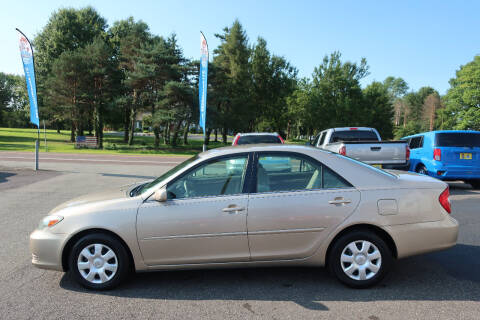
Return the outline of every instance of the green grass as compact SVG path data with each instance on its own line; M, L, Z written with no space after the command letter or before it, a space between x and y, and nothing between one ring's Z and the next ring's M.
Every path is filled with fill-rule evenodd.
M58 134L56 130L46 130L48 152L69 153L117 154L174 155L194 155L202 150L202 141L190 139L188 145L181 144L174 148L167 145L161 144L158 150L154 150L154 138L149 136L136 136L134 139L134 145L130 146L123 142L123 136L114 136L105 134L104 139L104 150L82 148L77 150L74 146L75 144L70 142L70 131L62 131ZM35 140L37 137L37 129L0 128L0 150L7 151L35 151ZM40 152L45 152L44 132L41 129L40 136ZM211 141L208 149L224 146L222 142L215 142Z
M67 153L115 154L129 154L158 155L193 155L202 151L202 140L197 140L189 139L188 145L180 144L174 148L168 145L161 144L158 150L154 150L154 138L151 136L135 136L134 141L134 145L130 146L123 142L123 136L116 136L105 133L104 138L104 150L97 149L75 148L75 144L70 142L70 131L63 130L59 133L55 130L46 130L48 152ZM35 151L35 140L37 137L37 129L6 128L0 128L0 151ZM44 132L41 129L40 136L40 152L45 152ZM226 145L220 142L214 142L212 137L208 149L218 148ZM286 142L292 144L305 144L306 140L294 140Z

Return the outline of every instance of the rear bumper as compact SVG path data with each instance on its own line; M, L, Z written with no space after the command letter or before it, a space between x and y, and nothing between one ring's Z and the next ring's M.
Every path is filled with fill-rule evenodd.
M402 258L410 256L449 248L455 245L457 241L459 225L457 221L453 218L449 216L443 220L434 222L429 222L390 226L385 227L385 229L392 237L397 247L397 252L398 258Z
M480 179L480 167L463 166L445 165L441 163L436 163L427 167L428 175L442 180L461 180Z
M401 164L386 164L382 165L382 168L385 169L396 170L409 171L410 164L408 161L407 163Z
M63 271L62 262L62 250L67 237L65 234L55 234L41 230L35 230L30 236L30 249L32 256L32 264L39 268Z

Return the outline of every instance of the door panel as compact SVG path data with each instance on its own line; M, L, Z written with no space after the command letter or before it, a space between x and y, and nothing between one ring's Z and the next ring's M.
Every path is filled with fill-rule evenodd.
M248 201L248 195L234 195L213 197L171 200L161 203L154 201L147 201L139 208L137 222L137 235L140 248L146 265L203 263L215 262L248 261L250 257L248 243L246 224ZM236 206L240 211L233 210Z
M304 258L312 255L329 232L349 216L357 206L360 199L360 193L352 188L342 190L338 189L324 190L315 190L273 193L250 194L248 218L248 228L250 249L252 260L268 260ZM335 200L343 199L351 202L348 203L328 203Z

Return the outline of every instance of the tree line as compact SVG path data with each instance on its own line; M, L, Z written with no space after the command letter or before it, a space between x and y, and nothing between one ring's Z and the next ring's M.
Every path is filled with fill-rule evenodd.
M288 139L312 135L325 128L341 126L369 126L377 128L384 138L400 137L422 131L437 129L480 129L480 56L458 70L446 95L442 96L432 87L423 87L416 91L410 91L407 83L402 78L390 77L381 82L375 81L362 88L360 81L370 74L366 59L357 62L343 61L339 51L325 56L310 78L299 78L297 69L284 58L269 52L266 40L260 37L252 44L241 23L237 20L214 36L221 40L209 64L207 112L207 145L211 133L219 134L225 144L229 133L257 131L276 131ZM153 34L146 23L133 18L117 21L109 27L105 19L92 7L79 9L66 8L54 12L46 25L34 39L35 62L40 118L45 119L49 128L69 129L71 142L87 131L98 136L98 147L103 147L103 132L105 128L124 131L124 143L134 144L135 121L139 113L149 113L143 122L153 131L155 148L162 143L174 146L183 141L186 145L188 133L198 122L198 85L199 61L186 58L174 34L165 37ZM28 101L24 77L0 73L0 122L1 126L18 127L29 126Z

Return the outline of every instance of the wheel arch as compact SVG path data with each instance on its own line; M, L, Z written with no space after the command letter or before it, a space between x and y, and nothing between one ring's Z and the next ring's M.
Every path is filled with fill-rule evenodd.
M70 253L73 247L78 240L87 235L91 234L100 233L108 235L113 237L117 239L124 247L127 252L131 268L134 268L134 261L132 253L129 247L123 239L115 233L109 230L101 228L93 228L89 229L83 230L77 233L70 238L67 242L62 251L62 267L65 272L69 270L69 265L68 261Z
M415 166L414 171L417 172L417 169L421 166L422 166L426 169L428 170L425 164L421 161L419 161Z
M366 231L371 232L375 234L385 241L385 242L391 251L394 258L396 259L398 256L397 248L395 243L393 239L388 232L381 228L377 226L370 224L358 224L354 225L350 225L336 234L334 238L330 242L326 252L325 259L325 265L328 265L329 261L328 261L332 248L337 240L342 237L342 236L351 232L358 231Z

